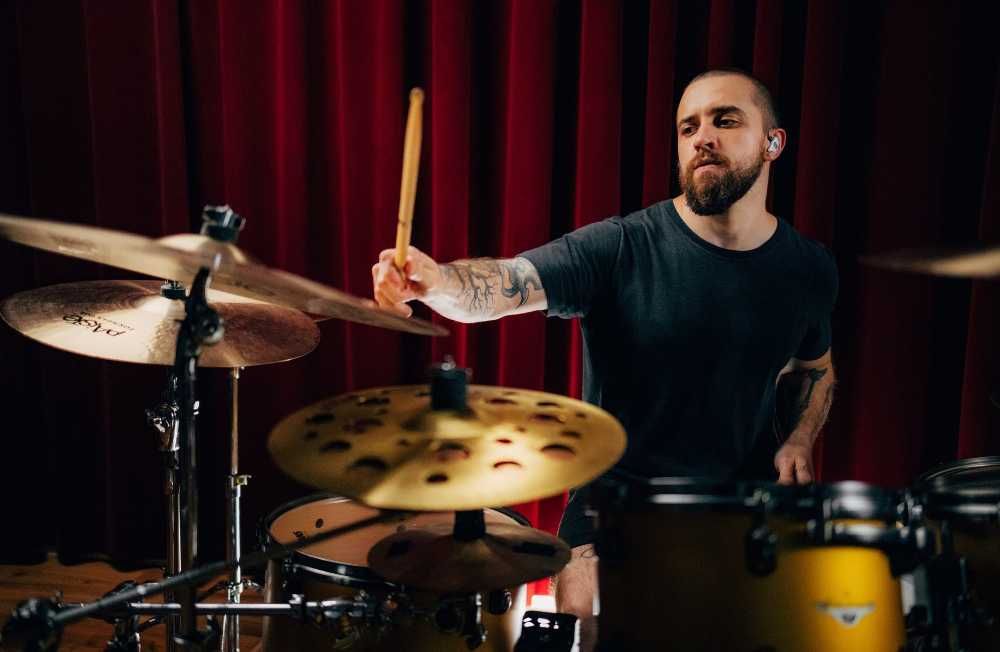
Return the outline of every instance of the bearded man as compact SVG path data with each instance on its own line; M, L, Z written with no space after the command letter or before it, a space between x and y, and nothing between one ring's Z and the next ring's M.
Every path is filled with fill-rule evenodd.
M831 405L834 376L831 358L830 317L837 290L837 269L829 252L768 212L765 205L770 167L786 146L786 132L780 128L770 94L760 81L741 71L727 69L704 72L687 85L678 107L676 124L681 195L629 215L596 222L511 259L478 259L439 264L413 248L402 271L392 265L393 250L384 251L373 268L374 296L379 305L410 314L406 301L419 300L444 316L460 322L477 322L538 310L563 318L579 317L584 341L584 399L614 414L623 424L629 437L627 451L616 467L639 476L737 477L803 484L813 481L812 448ZM573 491L560 527L560 536L574 548L571 561L556 579L557 609L581 618L581 650L592 650L596 640L597 558L593 550L594 529L585 512L587 491ZM779 442L772 429L777 378L792 371L802 379L792 432ZM490 286L489 302L481 301L483 284Z

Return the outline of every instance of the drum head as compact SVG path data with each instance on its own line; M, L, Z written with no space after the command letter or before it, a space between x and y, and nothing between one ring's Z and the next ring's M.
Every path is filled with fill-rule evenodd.
M918 480L918 486L928 491L943 491L971 496L982 495L997 495L1000 491L1000 457L981 457L961 460L940 466L921 476Z
M1000 503L1000 457L979 457L960 460L940 466L924 474L918 479L916 493L921 496L926 509L930 515L953 514L974 517L996 517Z
M398 532L434 525L454 524L454 512L429 512L419 514L401 522L379 523L302 549L293 554L296 562L320 570L361 579L370 579L376 577L369 568L367 560L369 550L380 540ZM338 496L322 495L307 497L282 506L267 518L268 543L290 543L336 527L345 525L377 515L380 511ZM529 522L512 510L500 509L483 509L486 523L520 524L525 526Z

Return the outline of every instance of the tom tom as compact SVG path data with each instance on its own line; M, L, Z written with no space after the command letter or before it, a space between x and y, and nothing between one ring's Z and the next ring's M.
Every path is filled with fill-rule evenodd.
M266 597L269 602L284 602L293 594L302 594L306 600L354 597L361 592L377 601L393 600L410 604L425 616L410 619L405 623L378 624L347 619L333 625L320 626L280 617L264 618L262 652L283 652L289 650L348 650L362 652L409 650L416 652L466 652L469 648L461 634L463 613L461 606L469 596L448 596L408 589L383 580L368 567L367 557L370 549L380 540L398 531L454 522L454 513L421 513L401 523L378 524L299 550L287 559L272 561L267 568ZM262 545L290 542L318 532L375 515L378 511L341 497L324 495L305 498L282 506L267 517L262 534ZM482 619L486 629L486 642L477 649L489 652L509 652L514 647L526 601L525 586L504 591L483 595ZM527 520L509 509L484 509L486 523L510 523L528 525Z
M929 527L936 533L938 558L930 565L929 575L932 609L939 623L960 626L960 631L951 633L962 638L962 644L972 652L1000 650L1000 627L996 622L1000 615L1000 457L981 457L961 460L938 467L918 478L915 496ZM956 567L958 559L964 559L964 567Z
M800 652L807 649L828 652L898 652L906 641L898 572L914 563L917 544L910 531L897 525L902 503L897 494L857 482L797 488L717 482L686 478L630 479L599 484L594 493L599 515L600 598L599 637L602 650L653 649L741 652Z

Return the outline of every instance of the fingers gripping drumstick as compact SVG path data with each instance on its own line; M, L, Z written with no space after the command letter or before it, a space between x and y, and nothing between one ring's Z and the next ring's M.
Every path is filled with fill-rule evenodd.
M394 264L401 271L405 265L412 227L412 218L420 156L422 124L422 108L424 93L420 88L415 88L411 91L404 145L402 176Z

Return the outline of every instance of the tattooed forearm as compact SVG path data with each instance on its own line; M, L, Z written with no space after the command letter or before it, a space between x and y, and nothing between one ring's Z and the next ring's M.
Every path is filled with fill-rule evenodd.
M796 400L791 406L787 424L789 439L796 439L809 444L813 442L827 419L833 399L834 379L832 367L819 367L792 374L799 383Z
M529 262L520 258L502 262L501 266L506 274L507 282L500 290L506 298L518 297L518 307L522 306L528 301L531 290L539 291L543 288L537 272Z
M495 291L502 281L501 265L495 259L475 259L477 260L458 261L440 266L444 278L453 285L457 284L459 301L472 313L486 313L495 307Z
M438 312L454 320L466 322L483 321L530 310L546 309L545 297L540 278L533 265L524 258L504 259L482 258L456 261L439 266L444 283L442 287L422 300Z
M827 374L829 370L825 368L818 368L816 369L809 369L802 373L802 387L799 393L799 396L792 410L790 417L790 423L793 428L799 424L803 415L811 403L816 385Z

